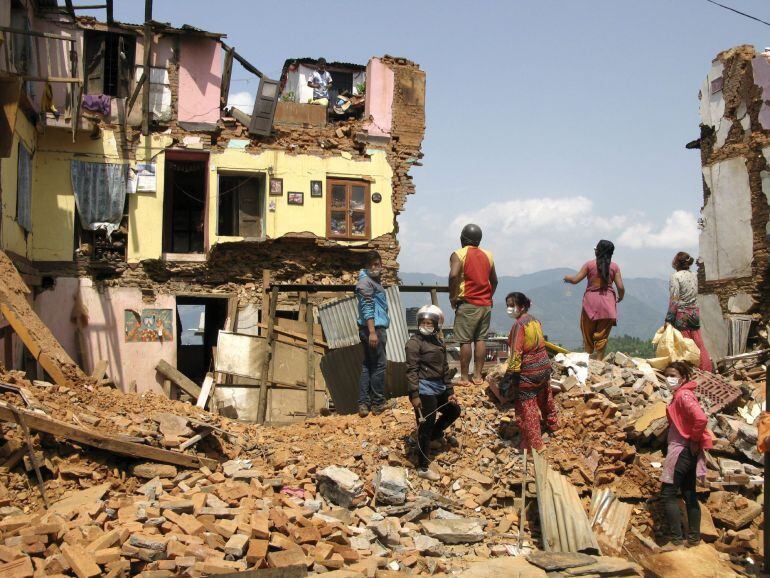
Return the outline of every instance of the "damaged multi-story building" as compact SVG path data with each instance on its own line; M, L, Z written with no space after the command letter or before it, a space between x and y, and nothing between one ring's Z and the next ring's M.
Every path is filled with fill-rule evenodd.
M178 28L151 20L135 26L112 19L112 0L108 0L106 21L82 16L70 1L59 7L57 0L14 0L1 3L0 87L4 106L0 130L2 202L0 245L31 286L30 304L75 361L89 373L100 362L107 362L110 377L124 390L161 391L164 378L154 369L161 359L199 383L210 368L218 331L228 323L232 331L256 331L266 323L261 306L266 271L272 283L354 284L366 251L376 249L383 255L386 283L398 280L398 216L414 188L409 169L420 161L424 124L425 73L410 61L385 55L362 65L329 62L335 89L329 108L305 102L307 76L317 61L305 58L287 59L282 79L268 79L220 35L185 25ZM253 111L227 107L233 70L239 67L260 81ZM10 330L3 331L5 365L33 370L34 364ZM296 318L298 305L282 298L279 315Z
M700 91L701 137L687 147L700 149L704 192L704 204L701 213L699 276L700 306L706 343L712 355L719 358L767 346L770 315L770 113L770 51L758 52L751 46L743 45L720 53L714 60Z

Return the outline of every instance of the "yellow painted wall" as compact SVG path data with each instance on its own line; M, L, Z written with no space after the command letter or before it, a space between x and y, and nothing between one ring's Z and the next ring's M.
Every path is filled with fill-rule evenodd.
M77 142L73 143L71 133L66 130L49 128L39 137L33 167L32 210L31 259L37 261L71 261L73 257L74 243L75 202L70 175L71 160L75 159L90 162L123 162L118 153L115 133L105 130L101 139L91 139L87 133L77 133Z
M371 237L375 238L393 230L394 217L392 209L392 171L384 151L372 151L371 159L366 161L354 161L339 156L324 158L312 155L290 155L280 151L267 151L258 155L235 149L226 149L223 153L210 154L209 165L208 240L212 248L216 243L240 241L242 237L217 236L217 210L218 176L220 171L226 173L267 173L271 170L274 177L283 179L284 194L280 197L265 196L263 211L268 237L275 238L291 233L309 232L320 237L326 237L326 181L327 177L358 178L364 176L372 179L369 192L382 194L382 202L371 204ZM150 151L155 155L157 183L157 191L153 193L138 193L129 197L129 233L128 262L136 262L146 259L156 259L162 257L163 196L165 155L161 151L167 137L154 136ZM324 194L322 198L310 198L310 180L323 180ZM304 206L295 206L287 204L288 192L304 192ZM136 160L142 161L143 141L140 142ZM270 202L275 201L275 211L269 211Z
M351 178L367 177L370 181L370 193L379 192L382 196L381 203L371 203L371 237L375 238L393 230L392 191L392 172L384 151L374 151L370 160L364 161L347 160L341 156L323 157L312 155L290 155L280 151L268 151L257 156L240 150L228 149L222 153L211 155L209 175L209 237L212 247L215 243L240 240L240 237L222 237L216 235L217 209L218 172L266 172L272 166L272 177L283 179L283 195L279 197L266 196L264 211L267 236L273 239L291 233L309 232L319 237L325 237L327 232L327 188L326 179L330 177ZM323 198L310 197L310 180L321 180L323 184ZM288 204L288 192L304 192L304 202L302 206ZM269 209L271 201L275 203L275 211Z
M1 241L3 250L9 251L28 258L28 243L23 229L18 224L16 220L17 200L18 148L20 141L24 143L27 149L33 156L33 179L34 177L34 168L36 141L36 135L34 127L20 110L16 122L13 143L10 157L1 160L0 175L2 190L2 234ZM33 211L34 209L34 192L33 194Z
M241 237L220 237L216 235L218 179L219 172L270 173L275 177L283 179L284 193L280 198L265 195L263 211L268 238L276 238L291 233L309 232L319 237L326 237L327 178L366 178L370 183L370 192L382 194L381 203L371 203L371 237L375 238L393 231L391 170L384 151L372 151L370 160L358 161L337 156L323 158L312 155L290 155L280 151L267 151L257 155L234 149L227 149L223 152L210 155L209 165L208 240L211 247L220 242L239 241ZM29 238L29 249L25 250L20 229L15 222L8 223L8 219L15 215L15 194L11 198L5 194L12 181L15 193L15 155L10 159L3 160L3 246L38 261L69 261L73 258L75 205L70 176L70 164L72 159L94 162L125 162L117 153L116 133L104 131L100 139L91 139L86 133L78 133L77 142L72 144L70 131L49 128L39 139L33 163L32 212L33 231ZM163 195L165 155L163 151L173 143L170 135L153 135L148 144L142 137L135 152L138 163L150 159L156 163L157 191L129 195L129 221L128 262L162 257ZM324 182L323 198L311 198L309 189L311 179ZM288 192L304 192L304 206L295 206L287 204ZM274 211L269 208L272 201L276 204ZM35 137L30 125L29 136Z

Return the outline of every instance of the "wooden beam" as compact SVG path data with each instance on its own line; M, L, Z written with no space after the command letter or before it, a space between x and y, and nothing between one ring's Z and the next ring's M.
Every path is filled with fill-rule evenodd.
M164 360L161 360L155 367L156 371L171 381L192 397L197 400L201 393L201 388L194 382L177 369Z
M139 459L143 459L172 464L190 468L199 468L203 466L215 469L218 463L216 460L181 453L146 445L122 440L94 431L84 429L39 413L34 413L0 401L0 420L16 424L15 413L22 415L28 427L32 430L46 433L110 452Z
M257 422L261 424L265 422L267 410L267 397L269 378L269 372L275 348L275 340L274 323L278 298L278 292L274 287L270 293L266 340L264 360L260 375L260 380L259 401Z
M142 133L146 138L149 134L150 98L150 67L153 37L152 26L152 0L145 0L144 43L144 48L143 61L144 71L147 75L147 82L143 94L142 117Z
M243 68L261 78L264 74L244 58L236 52L234 48L230 47L224 43L221 43L224 49L231 52L235 60L239 62L243 67Z
M307 407L306 416L311 417L315 415L315 375L314 328L313 304L308 301L307 294L304 294L304 299L306 311L307 335L307 366L306 371L307 401Z
M0 311L12 327L31 354L57 385L68 387L74 387L72 381L65 375L60 366L48 353L44 351L39 343L30 333L27 327L17 315L15 311L10 308L7 303L0 303Z
M113 24L114 20L113 11L113 0L106 0L106 15L108 24Z
M233 49L229 47L225 49L225 55L224 66L221 83L220 104L220 108L224 108L227 104L229 96L233 61Z
M65 2L67 9L73 18L76 16L72 0L65 0Z

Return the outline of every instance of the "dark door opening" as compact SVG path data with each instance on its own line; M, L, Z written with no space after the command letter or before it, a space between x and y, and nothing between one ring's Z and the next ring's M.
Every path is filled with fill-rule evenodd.
M226 320L228 300L224 298L177 297L177 369L198 384L202 384L208 371L212 370L213 353L212 348L217 345L218 333L224 326Z
M238 236L246 238L262 238L264 229L264 204L265 178L264 174L219 174L217 234L221 236Z
M203 158L196 160L176 160L167 158L165 165L164 192L164 253L204 253L204 234L206 199L206 174L207 160Z

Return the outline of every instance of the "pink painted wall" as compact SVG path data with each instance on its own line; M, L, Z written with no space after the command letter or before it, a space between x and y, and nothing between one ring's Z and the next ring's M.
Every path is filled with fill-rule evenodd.
M173 53L172 49L173 45L173 37L156 34L153 37L151 57L151 66L156 67L167 67L168 61L172 59ZM142 66L144 59L144 36L137 36L135 60L136 66Z
M365 118L373 118L365 126L371 136L390 136L392 121L392 109L394 93L394 72L377 58L371 58L367 65L366 76Z
M178 109L178 120L185 122L203 122L214 123L218 121L220 116L220 99L222 68L222 52L221 45L217 40L205 37L193 37L181 40L180 51L179 90Z
M139 311L148 308L175 309L175 297L171 295L159 295L154 302L144 302L140 290L132 288L105 288L97 291L90 279L58 278L54 289L42 292L35 298L35 310L72 358L78 361L75 332L76 327L71 316L76 297L79 293L88 312L89 321L84 333L88 348L88 358L83 369L88 373L92 372L94 363L101 359L108 360L108 373L115 380L118 387L126 391L131 381L136 381L138 392L147 391L162 392L161 382L154 367L162 358L176 366L176 342L130 343L124 340L124 311L128 309ZM177 334L176 317L174 313L174 338Z

